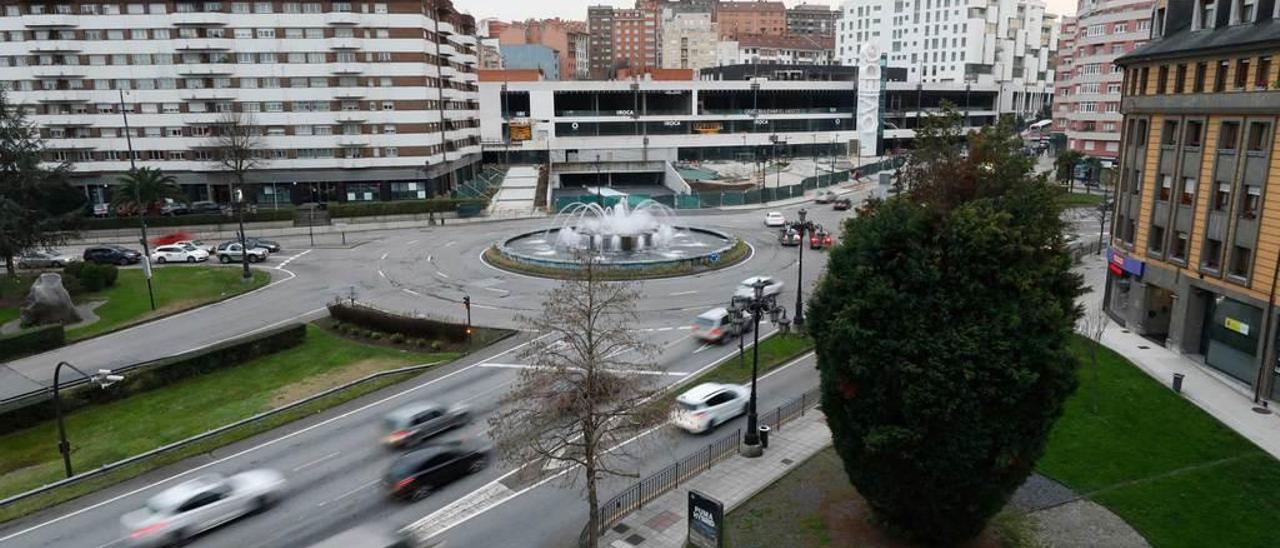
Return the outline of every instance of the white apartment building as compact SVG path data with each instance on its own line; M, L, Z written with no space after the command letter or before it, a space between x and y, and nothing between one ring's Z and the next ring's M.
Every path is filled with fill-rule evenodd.
M443 193L479 166L479 139L476 37L472 17L455 12L447 0L388 0L381 2L326 2L122 1L107 2L8 3L0 8L0 85L41 130L51 161L74 161L76 181L96 204L105 202L116 179L131 168L130 141L133 162L174 175L193 200L230 201L230 179L213 165L211 149L216 124L235 112L261 135L264 168L252 174L245 199L262 203L420 199Z
M1056 47L1058 27L1041 0L850 0L841 5L842 16L836 36L836 55L842 65L855 65L860 45L873 42L886 57L889 66L908 68L908 81L1001 85L1001 110L1031 116L1051 101L1054 77L1051 61Z
M661 30L661 52L660 56L662 68L698 70L716 65L716 44L718 36L718 28L710 13L681 12L672 12L668 10L664 14Z

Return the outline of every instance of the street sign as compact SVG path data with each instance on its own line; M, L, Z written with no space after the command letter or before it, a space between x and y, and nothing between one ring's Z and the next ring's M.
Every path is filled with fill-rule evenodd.
M720 259L720 255L717 251L717 253L713 253L708 257L709 261L713 263L717 263Z
M689 544L698 548L722 548L724 544L723 539L723 524L724 516L723 503L692 489L688 493L688 540Z

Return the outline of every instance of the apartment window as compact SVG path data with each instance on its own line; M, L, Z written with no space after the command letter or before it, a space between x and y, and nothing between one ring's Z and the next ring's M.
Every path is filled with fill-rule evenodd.
M328 79L321 77L313 77L308 79L309 87L314 88L323 88L328 87Z
M334 29L334 38L354 38L354 30L349 27L340 27Z
M1149 252L1159 255L1159 254L1163 254L1163 250L1165 230L1163 226L1152 226L1150 232L1148 246Z
M145 14L145 5L141 4L127 4L127 13L130 15L138 15Z
M265 77L260 79L260 88L272 89L281 88L279 77Z
M1246 185L1246 189L1241 204L1240 216L1245 219L1256 219L1259 210L1261 191L1260 187L1253 185Z
M1197 147L1201 146L1203 122L1195 120L1189 120L1186 124L1183 146L1188 147Z
M1159 196L1159 201L1169 201L1171 196L1173 181L1173 175L1163 175L1161 185Z
M1184 179L1182 193L1180 203L1184 206L1193 206L1194 204L1197 181L1195 178L1186 177Z
M385 101L381 103L382 110L386 111L390 111L395 109L395 104L391 101Z
M1220 265L1222 249L1222 241L1211 239L1206 239L1202 254L1201 267L1207 269L1215 271L1220 270Z
M285 39L299 39L303 38L303 30L299 28L285 28Z
M310 2L308 3L302 3L302 9L303 13L322 13L322 6L320 3Z
M382 129L384 134L392 135L397 133L397 126L393 124L386 124Z
M289 52L286 57L286 62L293 64L300 64L306 62L306 53L302 52Z
M1237 14L1239 18L1236 22L1237 24L1250 23L1254 21L1255 5L1255 0L1238 0Z
M1215 0L1200 0L1200 24L1199 29L1212 28L1215 24Z
M1218 145L1218 150L1223 151L1234 151L1238 146L1240 123L1232 121L1223 121L1220 126Z
M1236 71L1234 84L1236 89L1244 89L1247 84L1249 74L1250 60L1247 58L1242 58L1237 60L1236 65Z
M165 103L163 106L163 112L167 114L172 114L180 112L180 104L176 103Z
M1215 211L1226 211L1230 203L1231 183L1218 182L1214 196L1212 208Z
M170 29L156 29L152 30L152 38L156 40L167 40L171 38Z
M320 28L305 28L304 33L305 37L309 39L320 39L324 38L324 29Z
M263 104L264 111L272 113L284 112L283 103L278 101L271 101Z
M306 54L306 62L314 64L322 64L326 62L326 54L323 52L310 52Z
M1173 120L1165 120L1164 122L1162 136L1162 145L1171 146L1177 144L1177 140L1178 122Z
M386 3L374 3L374 14L384 14L388 13L388 7Z
M1186 232L1182 231L1177 231L1173 242L1170 257L1171 259L1185 262L1187 257L1188 241L1188 236Z
M1214 90L1216 92L1221 92L1225 91L1229 64L1228 60L1221 60L1218 65L1215 77Z
M383 147L383 155L386 157L398 157L398 147Z
M301 13L301 4L297 2L283 2L282 5L282 13Z
M238 52L236 56L237 63L242 64L253 64L256 59L256 55L251 52Z
M267 14L272 13L272 2L254 2L254 13L263 14Z
M294 77L289 79L289 88L307 88L307 79L304 77Z
M241 111L247 113L256 113L261 112L261 103L255 102L245 102L241 104Z
M1140 71L1138 96L1147 94L1149 79L1149 67L1142 67Z
M1187 65L1183 64L1176 65L1174 88L1174 93L1179 94L1184 93L1185 89L1185 85Z
M1168 76L1168 65L1161 65L1158 70L1156 94L1162 95L1167 92Z
M327 125L318 125L312 127L314 135L319 135L323 136L332 135L332 127Z
M1193 93L1203 93L1205 89L1205 84L1207 69L1207 63L1202 62L1196 64L1195 68L1193 88Z
M1234 246L1230 268L1228 273L1232 276L1243 279L1248 279L1249 270L1251 262L1252 249L1241 246Z
M356 53L348 51L341 51L336 53L336 62L341 63L356 63Z
M337 12L351 12L352 8L351 3L347 2L332 2L332 11Z
M262 39L275 39L275 28L261 28L256 30L256 37Z
M272 52L259 52L258 55L258 62L261 64L273 64L277 62L276 53Z
M1264 122L1250 122L1247 147L1247 152L1260 154L1264 153L1267 147L1269 124Z
M1256 70L1255 87L1259 89L1267 89L1271 60L1271 56L1263 56L1258 59L1258 64Z

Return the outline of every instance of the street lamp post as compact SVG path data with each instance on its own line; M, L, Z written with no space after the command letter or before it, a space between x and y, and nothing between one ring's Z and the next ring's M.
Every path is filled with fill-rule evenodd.
M807 226L806 220L807 210L803 208L798 211L800 231L799 259L798 264L797 286L795 308L793 324L798 327L802 326L804 321L802 297L803 291L803 265L805 234Z
M92 375L87 374L67 362L63 361L58 363L55 370L53 389L53 399L59 439L58 448L63 460L66 478L74 476L70 458L70 445L67 439L60 399L60 371L63 366L69 367L82 375L101 388L105 388L123 379L123 376L114 374L108 369L99 369L97 373Z
M151 310L155 311L156 307L150 262L150 253L145 216L150 204L142 204L140 188L135 182L134 188L135 194L135 206L138 212L140 231L140 243L143 249L143 269L148 291L149 301ZM124 92L119 90L119 106L122 116L123 123L130 163L130 172L136 176L137 172L136 162L131 142L131 130L128 122L127 113L124 102Z
M742 454L750 459L763 455L759 433L757 413L757 393L759 330L761 315L768 314L772 323L785 322L786 312L784 308L776 304L776 294L766 297L763 292L767 284L761 279L750 285L753 289L753 297L734 297L730 305L734 315L750 314L754 333L751 391L748 404L747 429L743 442Z

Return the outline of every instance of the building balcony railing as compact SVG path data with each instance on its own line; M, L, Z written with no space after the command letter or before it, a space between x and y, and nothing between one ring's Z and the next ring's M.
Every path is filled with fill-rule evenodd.
M351 146L366 146L369 144L370 140L369 136L365 135L339 135L337 138L337 142L338 146L350 147Z
M54 27L78 27L80 24L78 16L65 14L42 14L38 15L26 15L22 17L22 24L27 27L37 27L41 28Z
M220 88L218 89L188 89L182 90L182 96L184 100L204 101L205 100L233 100L237 98L237 89L231 88Z
M356 110L354 111L338 111L335 115L335 120L339 122L351 122L364 121L369 119L369 112Z
M88 67L77 65L43 65L32 68L32 73L37 78L82 78L86 76Z
M330 65L330 72L334 74L360 74L364 72L364 65L357 63L336 63Z
M325 20L327 25L358 25L360 22L360 17L357 13L343 12L334 12L325 14Z
M363 46L361 39L350 38L334 38L328 40L328 48L336 50L360 50Z
M204 38L206 39L179 39L174 42L176 51L228 51L232 49L233 39Z
M220 63L216 64L185 64L177 65L176 73L184 75L226 75L233 74L235 70L235 65L229 64Z
M333 96L336 99L357 99L365 97L368 94L364 88L356 87L347 87L345 88L335 88Z
M46 40L37 42L31 47L30 51L34 53L46 53L77 52L82 51L83 47L81 42L69 40Z
M38 94L37 98L40 102L45 103L72 102L89 102L88 96L90 92L79 90L73 91L54 90L50 91L43 91Z
M179 26L224 26L228 24L229 18L229 14L216 12L179 12L168 15L170 21Z

